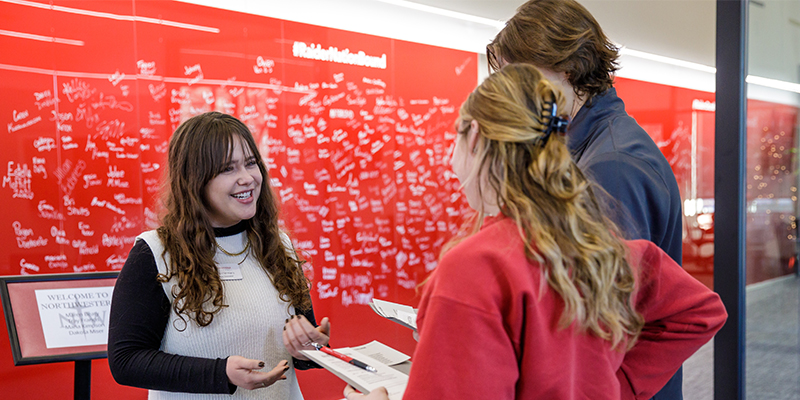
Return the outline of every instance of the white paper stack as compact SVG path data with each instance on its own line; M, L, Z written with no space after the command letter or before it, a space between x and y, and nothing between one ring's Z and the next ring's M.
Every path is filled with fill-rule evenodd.
M413 308L409 306L400 304L377 299L373 299L369 304L372 309L379 315L395 322L415 331L417 330L416 319L417 311Z
M374 341L364 345L355 347L336 348L335 351L363 362L375 368L378 372L370 372L318 350L305 350L301 351L304 355L340 378L356 389L365 394L380 387L386 387L390 400L401 400L408 381L409 376L389 366L407 361L410 357L396 350L377 341Z

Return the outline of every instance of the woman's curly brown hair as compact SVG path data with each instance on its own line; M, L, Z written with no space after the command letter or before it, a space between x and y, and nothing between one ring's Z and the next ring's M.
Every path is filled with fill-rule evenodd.
M248 127L233 116L217 112L208 112L191 118L180 125L169 142L168 162L163 203L165 211L157 231L165 249L163 256L168 262L168 273L158 275L159 282L166 282L175 277L177 284L173 288L173 309L179 317L193 319L202 327L211 323L215 314L225 307L223 288L215 262L215 236L209 217L210 206L203 193L208 182L218 175L231 158L235 140L241 141L244 149L254 155L263 178L255 216L249 222L247 234L252 246L252 251L280 294L280 298L301 311L311 308L308 282L301 267L304 262L292 251L287 251L282 242L278 222L279 208L274 194L269 184L269 176L254 139Z

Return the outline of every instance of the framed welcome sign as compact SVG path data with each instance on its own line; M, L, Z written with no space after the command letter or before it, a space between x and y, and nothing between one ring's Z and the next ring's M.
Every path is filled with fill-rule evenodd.
M15 365L37 364L54 362L88 360L107 357L107 345L109 314L112 295L118 272L83 273L6 276L0 277L0 292Z

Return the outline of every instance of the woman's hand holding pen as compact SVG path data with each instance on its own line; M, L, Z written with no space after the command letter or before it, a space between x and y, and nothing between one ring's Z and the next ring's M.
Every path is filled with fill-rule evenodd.
M265 366L264 361L249 359L239 356L231 356L227 358L226 371L230 383L249 390L263 388L271 385L277 381L286 379L285 373L289 368L288 360L282 360L275 368L267 372L257 371Z
M324 346L328 344L330 333L330 324L327 317L322 319L319 326L315 327L302 315L297 316L293 315L286 323L283 334L283 341L286 348L294 358L302 360L309 360L299 351L314 349L314 347L310 344L315 342Z

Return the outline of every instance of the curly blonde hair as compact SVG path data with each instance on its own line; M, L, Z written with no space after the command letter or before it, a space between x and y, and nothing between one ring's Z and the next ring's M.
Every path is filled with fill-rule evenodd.
M509 64L490 76L471 93L460 109L461 124L457 140L465 140L472 120L478 121L478 137L475 146L475 161L464 182L474 179L478 182L479 196L490 196L502 213L516 222L528 259L541 265L544 280L564 301L565 307L560 320L560 327L564 328L575 322L581 327L612 343L613 348L623 342L632 348L644 323L642 316L633 308L633 295L636 277L626 258L627 248L613 222L606 218L594 193L592 185L573 161L563 136L552 132L551 122L558 121L552 111L565 109L563 95L530 64ZM483 219L483 210L479 210L477 217L448 245L447 250L478 230Z

